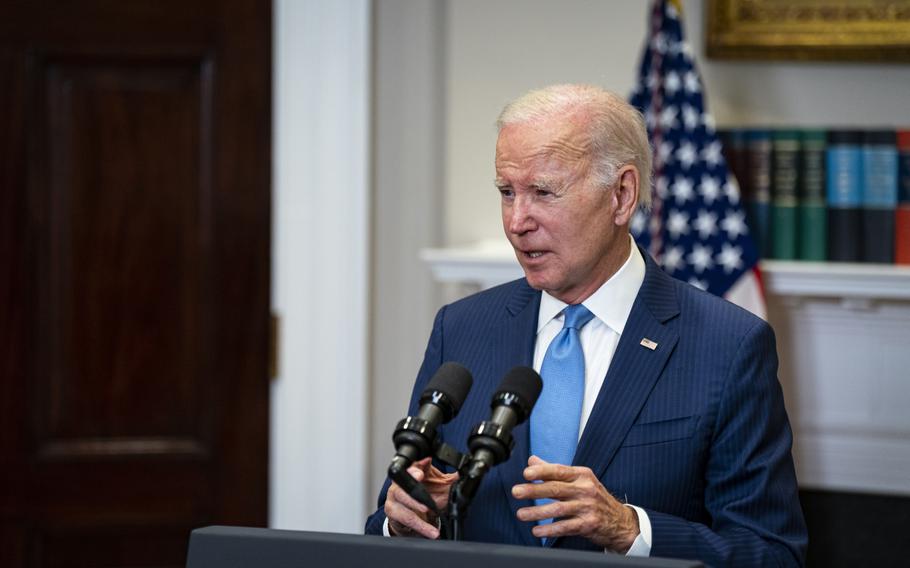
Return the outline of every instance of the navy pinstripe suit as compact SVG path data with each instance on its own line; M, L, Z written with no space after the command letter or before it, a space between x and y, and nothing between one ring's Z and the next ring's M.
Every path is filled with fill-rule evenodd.
M791 455L791 433L777 377L777 357L773 331L765 322L732 304L668 277L643 250L647 272L577 450L573 464L590 467L613 496L646 509L653 529L652 556L694 558L713 566L802 565L807 541ZM460 362L473 372L474 386L458 417L441 429L445 441L463 450L471 427L490 416L489 401L501 377L514 365L532 365L540 295L522 279L483 292L444 307L438 313L413 393L419 394L438 367L447 360ZM464 535L469 540L541 546L531 532L532 523L517 521L515 511L533 502L512 498L511 487L524 481L521 474L529 456L528 422L514 429L515 445L511 458L488 473L468 514ZM381 534L387 482L380 496L379 509L367 520L366 533ZM592 542L579 537L563 537L551 544L559 548L596 549ZM654 351L639 344L643 337L658 343ZM409 413L416 414L416 399L412 397Z

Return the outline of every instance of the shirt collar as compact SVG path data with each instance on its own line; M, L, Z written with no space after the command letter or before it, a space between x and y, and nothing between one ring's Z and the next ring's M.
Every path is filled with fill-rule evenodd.
M645 262L633 238L630 234L631 250L625 263L603 284L589 297L582 302L596 317L617 333L621 335L630 313L635 299L643 282L645 273ZM537 329L537 333L553 319L557 317L567 305L544 291L541 298Z

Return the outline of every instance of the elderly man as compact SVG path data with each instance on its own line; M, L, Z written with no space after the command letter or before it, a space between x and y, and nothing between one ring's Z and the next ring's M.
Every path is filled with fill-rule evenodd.
M543 391L528 423L514 429L516 444L510 459L487 474L469 512L463 534L470 540L610 551L617 553L699 559L712 566L802 565L807 541L791 455L791 433L776 375L777 361L774 333L765 322L727 302L667 276L631 238L628 226L636 206L649 204L650 149L640 114L616 95L591 86L559 85L528 93L507 106L499 117L495 165L504 229L526 277L443 307L437 315L410 406L416 412L417 397L440 364L457 360L474 372L474 388L459 416L440 431L448 442L462 448L473 425L488 417L490 398L500 378L515 365L531 365L543 375ZM367 533L438 538L439 532L425 507L387 481L377 511L367 520ZM426 459L410 469L442 506L457 474L443 472Z

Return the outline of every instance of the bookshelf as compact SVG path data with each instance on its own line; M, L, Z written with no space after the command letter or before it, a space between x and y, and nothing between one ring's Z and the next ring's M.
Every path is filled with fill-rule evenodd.
M761 266L768 304L768 319L777 333L780 362L780 377L795 438L794 455L801 486L817 489L910 495L910 373L910 266L786 261L764 261ZM522 271L506 243L488 240L471 246L422 250L420 255L438 283L445 284L448 301L522 276Z

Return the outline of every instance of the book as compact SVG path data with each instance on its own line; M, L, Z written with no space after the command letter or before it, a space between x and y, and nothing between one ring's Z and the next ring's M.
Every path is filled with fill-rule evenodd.
M776 130L772 132L771 168L772 172L771 185L770 241L771 249L770 258L785 260L794 260L798 258L798 243L797 196L800 165L800 133L795 130Z
M741 189L745 183L746 149L745 131L742 129L725 129L717 131L721 140L724 156L730 172L736 179Z
M797 248L799 259L810 261L825 261L827 257L826 239L827 235L827 208L825 194L825 171L826 131L818 129L808 129L801 132L801 152L798 200L797 230L799 235Z
M910 128L897 131L898 169L898 201L895 214L895 238L894 242L895 252L895 263L899 264L910 265Z
M890 129L864 131L864 140L862 150L862 211L863 217L862 260L866 262L883 263L894 263L895 210L897 205L898 191L898 168L896 131Z
M835 261L858 262L862 260L862 175L863 157L862 153L863 133L858 130L839 130L829 130L827 137L826 162L827 237L828 260Z
M745 160L744 175L743 200L746 207L747 224L759 251L760 258L769 258L772 251L771 238L770 210L771 194L771 160L772 146L771 135L768 130L750 129L745 132Z

